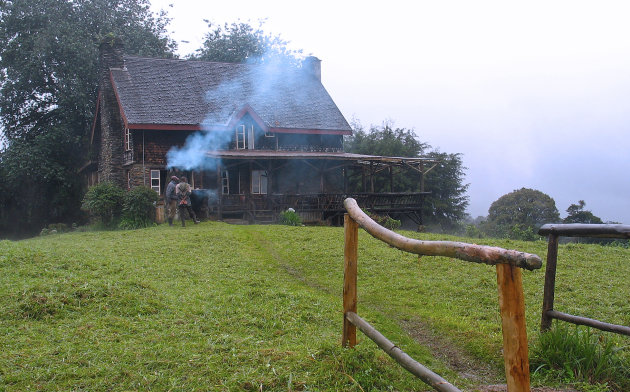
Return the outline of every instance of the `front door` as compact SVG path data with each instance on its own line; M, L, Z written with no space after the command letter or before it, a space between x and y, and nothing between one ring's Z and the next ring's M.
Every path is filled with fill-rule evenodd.
M267 186L268 182L267 171L263 170L251 170L251 190L252 194L267 194Z

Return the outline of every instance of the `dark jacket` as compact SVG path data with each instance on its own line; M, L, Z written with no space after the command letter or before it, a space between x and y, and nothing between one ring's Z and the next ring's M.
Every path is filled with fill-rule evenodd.
M165 196L167 200L167 201L176 200L177 198L176 191L176 187L177 183L173 180L171 180L168 184L166 189Z

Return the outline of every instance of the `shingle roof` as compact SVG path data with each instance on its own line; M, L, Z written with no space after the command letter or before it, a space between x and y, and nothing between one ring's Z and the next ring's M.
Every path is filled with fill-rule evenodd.
M264 65L207 62L203 61L125 57L125 67L121 69L111 69L112 80L127 124L166 125L199 125L205 128L226 126L239 111L243 113L243 108L254 111L267 128L321 130L350 132L351 128L332 99L319 80L303 70Z

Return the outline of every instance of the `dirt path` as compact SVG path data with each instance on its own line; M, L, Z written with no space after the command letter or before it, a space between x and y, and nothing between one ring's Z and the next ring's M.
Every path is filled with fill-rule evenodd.
M429 348L432 354L438 359L446 364L461 377L472 381L476 386L469 390L469 392L507 392L507 385L499 383L504 379L504 374L491 366L473 358L462 350L456 348L454 344L444 337L435 335L428 326L418 320L402 322L403 329L419 343L424 346ZM531 392L580 392L574 389L557 389L546 387L531 388Z

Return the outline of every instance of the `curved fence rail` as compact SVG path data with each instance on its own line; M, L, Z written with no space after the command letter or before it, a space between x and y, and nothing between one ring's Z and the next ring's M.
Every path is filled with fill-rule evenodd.
M558 250L558 239L560 236L575 237L612 238L625 239L630 239L630 226L626 225L613 224L546 224L539 229L538 235L548 235L548 248L541 321L541 331L545 331L551 329L552 319L556 319L574 324L583 325L609 332L630 336L630 327L621 325L607 323L597 320L565 313L554 310L555 284Z
M443 392L457 392L457 388L408 356L357 315L357 298L358 226L364 228L370 235L398 249L423 256L443 256L478 263L483 263L496 266L503 335L503 346L506 380L509 392L529 392L530 388L527 337L525 325L525 310L521 271L520 268L531 270L541 268L542 260L536 255L494 247L447 241L422 241L402 236L379 225L367 216L360 208L354 199L348 198L343 203L348 212L344 218L344 279L343 298L344 316L342 345L356 346L356 326L362 331L398 363L438 391Z

